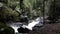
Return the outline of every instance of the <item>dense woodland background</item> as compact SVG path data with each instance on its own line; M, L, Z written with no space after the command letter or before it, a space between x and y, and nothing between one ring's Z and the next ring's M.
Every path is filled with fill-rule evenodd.
M37 32L40 32L41 31L41 34L45 34L45 33L43 33L44 32L47 31L47 33L46 34L49 34L47 30L44 30L45 29L47 28L48 30L51 30L49 28L51 27L52 28L52 27L55 27L56 24L55 23L60 23L60 0L0 0L0 34L14 34L14 30L10 27L5 24L11 21L13 22L20 22L21 20L20 20L21 18L20 18L21 16L20 15L28 16L27 17L29 20L32 19L33 20L36 19L37 17L44 17L44 24L46 24L45 26L43 26L44 28L42 28L42 30L41 29L39 29L40 31ZM32 31L31 34L33 34L35 31ZM40 33L36 33L36 34L40 34ZM48 23L49 25L47 25ZM53 24L54 26L52 26ZM56 28L58 28L58 26ZM60 33L58 33L58 34L60 34ZM59 27L60 27L60 24ZM50 27L47 26L50 26ZM58 32L59 32L57 29ZM54 33L57 34L57 33ZM5 30L3 31L3 30ZM28 34L30 33L30 32ZM32 33L32 32L34 32ZM48 17L47 17L48 16ZM52 24L52 25L51 25ZM58 24L57 24L58 25ZM51 26L50 26L51 25ZM44 31L43 30L44 30ZM50 31L49 32L50 32ZM51 34L51 33L50 33Z

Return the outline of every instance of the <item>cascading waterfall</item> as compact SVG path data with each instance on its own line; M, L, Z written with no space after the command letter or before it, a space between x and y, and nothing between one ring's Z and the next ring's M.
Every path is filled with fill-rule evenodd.
M42 21L43 19L41 19L40 17L36 18L35 20L32 20L32 22L27 25L24 25L22 26L22 23L19 22L19 23L13 23L9 25L15 30L16 33L18 33L18 31L17 30L18 28L23 27L24 29L25 27L29 29L32 30L33 27L39 24L41 27L44 24L40 22L44 22ZM20 24L19 24L20 23ZM40 24L39 23L40 23Z

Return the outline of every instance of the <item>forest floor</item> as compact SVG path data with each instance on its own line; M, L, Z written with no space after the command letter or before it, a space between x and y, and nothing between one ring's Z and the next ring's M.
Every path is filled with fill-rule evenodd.
M38 28L35 29L35 31L31 31L27 34L60 34L60 23L56 23L52 24L47 24L42 27Z

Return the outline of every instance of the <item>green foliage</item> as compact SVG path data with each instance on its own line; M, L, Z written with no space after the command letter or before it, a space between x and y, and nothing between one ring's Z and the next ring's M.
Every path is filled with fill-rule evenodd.
M42 5L43 5L43 0L23 0L23 2L22 5L20 6L20 0L7 0L7 4L3 2L4 4L3 5L4 5L4 7L3 10L0 10L1 11L0 14L1 14L1 20L3 18L3 19L10 19L14 21L18 21L19 20L19 17L18 16L19 14L11 8L13 8L19 11L18 12L20 12L22 14L22 12L24 12L24 15L28 16L29 18L33 18L34 19L34 17L38 17L38 16L41 16L43 12L42 11L43 11L43 6ZM22 9L23 11L20 10ZM13 16L11 17L11 16ZM21 8L21 9L20 8ZM8 18L7 18L8 17Z
M3 6L0 10L0 17L1 15L0 20L14 20L12 21L17 20L14 18L17 18L19 14L11 9L11 8L6 7L8 6Z
M43 11L43 6L42 6L43 5L43 0L23 0L23 5L22 6L23 6L23 9L25 11L25 15L27 15L29 18L33 18L38 16L41 16L43 12L42 12ZM21 12L23 12L21 11ZM34 16L34 17L33 16Z
M0 34L14 34L15 33L13 28L10 27L0 22Z

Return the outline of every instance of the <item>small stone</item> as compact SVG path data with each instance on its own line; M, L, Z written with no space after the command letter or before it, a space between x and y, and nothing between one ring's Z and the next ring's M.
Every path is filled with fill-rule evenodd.
M4 31L4 28L1 28L0 30L3 31Z
M2 5L4 4L0 3L0 7L4 6Z

